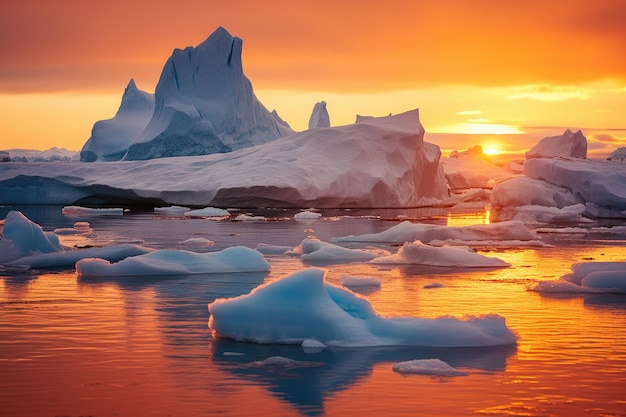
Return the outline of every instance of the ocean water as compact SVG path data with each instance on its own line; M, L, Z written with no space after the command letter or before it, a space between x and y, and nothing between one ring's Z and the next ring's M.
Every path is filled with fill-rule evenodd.
M509 262L513 267L495 270L466 270L455 268L385 267L362 264L314 265L327 270L326 280L338 284L342 274L378 276L382 281L380 288L365 289L362 293L381 315L426 317L500 314L520 337L518 345L504 348L434 349L400 347L321 350L313 353L296 346L247 344L214 338L208 326L208 304L215 299L245 294L257 286L309 266L289 256L267 256L272 272L259 274L223 274L162 277L121 277L82 281L73 270L14 272L0 271L0 415L5 416L366 416L626 416L626 295L541 295L528 289L538 281L556 279L568 272L573 262L626 260L626 235L584 235L542 234L542 239L552 247L496 249L482 252ZM292 211L266 210L267 222L236 222L163 216L148 212L131 212L121 216L63 217L60 207L31 206L18 208L46 230L71 226L77 221L89 221L95 233L90 237L62 236L63 244L81 246L132 242L158 248L183 248L179 242L198 236L215 241L214 246L194 250L216 250L235 245L254 247L259 243L295 246L309 235L327 241L332 237L383 231L405 219L451 225L482 223L488 216L484 213L452 213L431 209L403 211L326 211L322 219L310 222L294 222ZM436 357L465 372L467 376L443 377L398 374L391 369L396 362ZM258 362L273 356L312 362L315 366L294 369L257 366ZM0 219L11 208L0 208ZM394 251L398 247L377 246Z

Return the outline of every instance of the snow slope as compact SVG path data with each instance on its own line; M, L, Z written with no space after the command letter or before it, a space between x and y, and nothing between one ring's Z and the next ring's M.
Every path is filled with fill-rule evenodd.
M397 115L377 118L361 118L356 124L339 127L309 130L257 146L228 153L179 158L162 158L145 161L126 161L59 164L52 163L0 164L0 204L49 204L78 205L108 203L134 203L158 205L237 207L407 207L428 205L447 197L447 185L439 162L440 152L438 146L423 142L424 130L419 120L418 109Z
M177 156L201 155L228 152L268 142L292 132L283 121L264 107L254 95L250 81L244 74L241 60L242 42L240 38L231 36L226 29L220 27L203 42L196 47L188 47L183 50L176 48L165 65L155 91L155 106L154 113L144 130L133 139L123 160L141 160Z
M126 153L133 138L144 129L153 115L155 104L154 95L138 89L133 79L131 79L123 94L120 106L115 116L111 119L98 121L93 125L91 136L84 145L80 153L80 160L85 162L102 161L111 161L120 160Z

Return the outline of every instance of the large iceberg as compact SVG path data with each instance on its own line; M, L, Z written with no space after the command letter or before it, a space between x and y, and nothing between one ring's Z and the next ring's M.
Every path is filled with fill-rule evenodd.
M562 135L543 138L543 139L526 153L526 159L541 158L554 158L558 157L587 158L587 142L586 138L580 130L575 133L567 129Z
M261 343L310 344L314 341L316 345L353 347L376 346L478 347L511 345L516 343L517 337L506 325L503 317L495 315L459 319L451 317L428 319L406 317L398 318L382 317L376 313L369 302L348 290L324 282L324 271L319 269L305 269L283 278L258 287L248 294L228 299L217 299L209 305L210 316L209 326L216 335L242 341Z
M80 153L80 160L85 162L102 161L113 161L120 160L126 153L132 140L144 129L153 115L155 104L154 95L138 89L132 78L124 91L119 109L113 118L96 122L93 126L91 136L84 145Z
M174 50L164 67L155 91L155 108L152 117L143 131L132 140L123 160L141 160L177 156L201 155L231 151L265 143L293 132L284 122L266 109L255 96L249 79L244 75L241 60L242 42L240 38L231 36L226 29L220 27L198 46Z
M125 203L206 207L411 207L431 205L447 197L447 185L439 160L441 153L438 146L423 142L424 130L419 119L419 111L415 109L402 114L377 118L360 118L358 123L339 127L309 130L253 147L227 153L177 158L162 158L143 161L125 161L59 164L52 163L0 164L0 204L50 204L79 205L108 203L117 205Z
M308 128L312 129L320 127L330 127L330 120L325 101L322 101L315 104L308 124Z

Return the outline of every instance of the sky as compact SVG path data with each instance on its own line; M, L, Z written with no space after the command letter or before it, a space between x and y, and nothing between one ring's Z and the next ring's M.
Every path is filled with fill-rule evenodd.
M274 109L296 130L305 130L315 102L325 100L333 127L353 123L357 114L381 116L419 108L427 139L446 150L468 148L476 144L506 152L523 152L543 137L562 133L566 128L583 131L589 142L589 154L603 155L626 143L626 24L626 2L622 0L523 0L511 2L497 0L379 1L358 0L274 1L240 0L233 2L207 0L145 1L20 0L0 2L0 149L20 148L44 150L56 146L79 151L88 138L94 122L115 116L125 86L132 77L141 90L153 92L163 67L174 48L199 45L220 25L243 40L243 67L260 101L270 110Z

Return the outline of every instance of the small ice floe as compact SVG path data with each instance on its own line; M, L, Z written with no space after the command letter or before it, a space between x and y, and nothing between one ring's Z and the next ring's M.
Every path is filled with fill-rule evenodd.
M323 349L327 347L325 344L315 339L304 339L301 344L302 348L308 351L318 351Z
M259 243L255 249L264 254L269 255L282 255L291 250L294 249L290 246L275 245L263 243Z
M381 279L377 277L371 276L342 275L340 278L340 281L342 285L351 289L355 288L366 287L371 287L375 286L380 287L381 283Z
M301 244L294 248L294 252L302 252L301 259L307 262L362 262L369 261L381 255L380 253L376 253L365 250L345 248L331 243L325 242L312 238L302 240Z
M169 206L167 207L155 207L154 210L155 213L166 215L180 216L184 215L184 213L191 211L191 208L182 206Z
M62 208L62 214L66 216L122 216L125 210L122 208L90 208L78 206L66 206Z
M316 367L326 365L320 362L304 361L299 361L284 357L280 356L273 356L261 361L256 361L242 365L242 367L249 368L259 368L282 369L292 369L301 368Z
M457 376L465 376L469 374L461 371L438 359L418 359L414 360L397 363L392 366L393 371L403 374L412 374L436 376L448 377Z
M562 276L559 280L553 281L543 281L536 284L531 290L542 293L555 293L588 294L609 293L626 294L626 262L584 262L571 265L572 273Z
M429 289L440 288L444 287L444 284L437 282L433 282L431 283L426 284L422 287L425 289Z
M306 210L295 214L294 219L298 221L313 221L318 219L323 215L320 213L309 210Z
M90 226L90 222L75 222L72 228L58 228L54 230L54 233L58 235L63 235L67 236L76 235L86 235L93 234L93 230Z
M233 220L233 221L246 222L260 222L267 221L267 219L263 216L255 216L247 214L238 214Z
M217 299L208 305L210 314L209 325L215 335L240 341L264 343L301 344L306 340L313 339L329 347L402 346L446 347L478 347L514 345L517 340L517 335L507 327L503 317L493 314L479 317L467 316L461 319L448 316L438 318L382 317L375 312L368 300L346 289L324 282L325 270L314 268L302 270L277 280L261 285L248 294L232 298Z
M227 217L231 214L226 210L222 209L213 207L206 207L206 208L187 211L183 213L184 217L199 218L222 218Z
M187 246L192 246L203 247L212 246L216 243L212 240L200 237L196 237L198 238L189 238L185 240L179 242L180 245Z
M501 268L511 266L498 258L484 256L475 252L471 249L467 247L434 247L417 241L412 243L406 243L402 245L396 254L375 258L370 263L381 264L411 264L435 266L450 266L474 268Z
M530 241L538 239L538 235L527 228L521 221L513 220L489 224L479 224L468 226L453 227L404 221L382 232L378 233L333 238L332 242L365 242L388 243L400 243L418 241L428 243L434 240L445 241L449 240L466 241L480 241L511 240Z
M265 260L260 252L246 247L230 247L218 252L198 253L182 250L159 250L142 255L127 258L116 263L111 263L102 259L82 259L76 263L76 269L79 276L84 277L113 276L165 275L248 272L262 272L269 271L269 264Z

